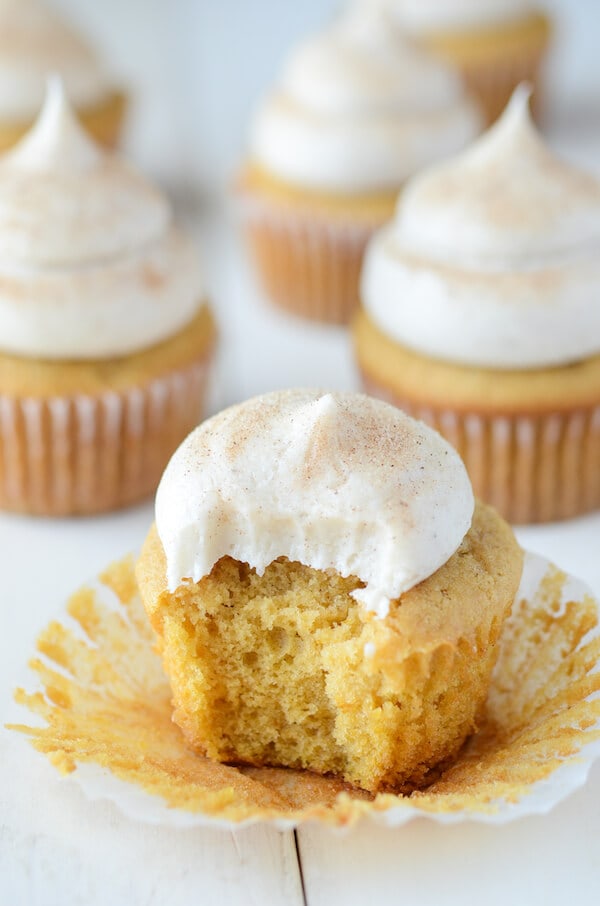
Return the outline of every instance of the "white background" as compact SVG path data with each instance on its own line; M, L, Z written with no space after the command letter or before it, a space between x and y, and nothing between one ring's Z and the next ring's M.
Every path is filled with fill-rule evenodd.
M339 4L330 0L112 0L54 0L91 34L135 93L127 140L128 153L169 188L197 232L205 264L207 285L220 322L222 342L211 405L212 409L263 390L300 384L347 388L357 387L347 336L343 330L307 325L271 311L258 293L235 232L225 191L241 155L250 109L273 77L289 43L324 20ZM19 737L0 732L0 902L9 906L91 904L255 904L303 903L294 836L265 829L240 832L168 831L140 826L121 817L113 806L87 803L74 783L61 781L50 766ZM591 906L600 903L600 770L596 767L587 786L546 817L530 818L501 829L471 825L441 828L423 820L393 832L366 825L344 838L315 828L297 834L306 899L312 906L363 903L451 904L468 902ZM152 516L151 503L122 513L93 520L39 520L0 516L0 593L2 625L0 652L0 717L15 716L10 703L14 685L28 680L24 665L33 650L33 639L47 621L60 615L67 595L111 560L139 547ZM550 140L567 154L600 171L600 0L547 0L560 19L559 40L549 74L551 93L547 123ZM600 595L600 515L564 525L520 530L522 541L588 581Z

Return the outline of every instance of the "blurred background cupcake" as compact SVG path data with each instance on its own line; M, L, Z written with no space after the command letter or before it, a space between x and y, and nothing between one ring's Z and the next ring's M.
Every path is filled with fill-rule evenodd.
M425 165L456 152L477 134L482 120L474 104L467 99L458 77L449 69L403 39L380 7L354 3L333 25L302 43L290 53L277 83L257 111L251 126L248 156L237 183L248 241L267 295L280 306L304 317L344 324L357 305L359 271L365 245L372 232L390 216L397 194L406 179Z
M465 153L420 175L405 188L393 221L375 236L366 253L362 284L363 307L354 324L355 350L366 388L436 427L459 450L467 466L477 495L494 504L511 522L539 522L570 518L600 506L600 180L560 160L543 142L528 116L528 90L518 89L502 118Z
M550 19L535 1L524 0L363 0L367 5L378 4L388 11L395 24L408 34L418 39L424 47L460 72L467 88L477 100L490 124L500 115L516 86L525 79L535 87L533 101L535 112L539 109L542 66L550 41L552 29Z
M87 41L52 9L40 0L0 0L0 150L6 149L15 143L30 127L42 104L46 78L49 73L60 74L79 117L89 132L102 144L113 147L119 139L126 106L125 95L115 84Z
M169 201L129 165L92 142L69 109L59 79L52 80L42 113L29 133L0 159L0 508L37 514L84 514L121 507L152 493L171 453L201 417L207 373L216 336L193 241L173 223Z

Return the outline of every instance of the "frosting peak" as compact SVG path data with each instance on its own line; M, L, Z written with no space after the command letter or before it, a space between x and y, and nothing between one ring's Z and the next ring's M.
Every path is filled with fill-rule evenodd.
M29 133L8 153L0 159L0 262L56 266L89 262L121 254L152 241L163 233L171 217L167 200L128 164L97 146L78 123L68 104L60 81L54 78L49 84L46 101L40 115Z
M429 355L468 365L495 368L546 368L582 359L600 352L600 181L561 160L544 144L529 115L529 91L524 87L517 90L501 119L464 153L415 177L400 197L395 220L376 237L368 251L363 276L363 302L377 324L394 339Z
M177 450L163 476L156 498L156 525L166 554L169 588L174 591L185 578L198 582L222 556L231 556L263 572L272 561L283 556L321 570L332 568L344 576L354 575L366 585L353 594L368 608L384 618L390 602L437 570L454 553L470 526L474 503L470 483L458 454L435 432L387 404L360 395L296 390L268 394L228 409L199 426Z
M529 109L530 90L525 86L517 88L502 117L463 154L417 177L408 188L398 207L397 228L407 245L441 259L480 267L504 265L507 258L515 264L532 264L541 259L583 251L600 240L600 181L564 162L550 151L533 125Z
M0 158L0 349L5 352L40 358L79 359L108 358L143 349L169 337L191 320L201 303L202 287L196 253L190 240L173 225L170 206L166 198L126 162L100 149L85 133L69 107L59 79L50 82L45 106L30 132L9 153Z
M293 50L287 61L276 89L259 110L251 136L251 152L258 163L283 180L311 189L354 193L375 190L396 190L406 177L423 165L455 152L479 131L479 115L465 96L458 75L407 42L391 26L385 12L359 3L352 5L334 25L312 37Z
M53 74L47 81L46 101L38 118L33 127L11 152L4 157L4 162L21 169L62 171L66 172L89 170L100 162L102 155L101 151L80 125L67 102L61 78Z

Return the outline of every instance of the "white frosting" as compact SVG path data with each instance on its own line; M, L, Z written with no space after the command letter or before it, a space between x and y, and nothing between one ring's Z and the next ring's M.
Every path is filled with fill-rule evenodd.
M343 576L357 576L366 586L353 594L367 609L385 617L391 601L433 573L456 551L471 524L474 502L470 482L459 456L436 432L387 404L361 395L297 390L272 393L228 409L199 426L178 449L164 473L156 498L156 524L166 556L168 587L173 591L187 578L198 582L222 556L230 556L255 568L260 575L272 561L282 556L320 570L334 569Z
M442 31L459 31L463 29L476 29L522 21L535 7L526 0L362 0L369 5L373 4L382 6L387 10L394 21L406 31L421 34Z
M91 49L81 37L77 34L51 10L36 0L0 0L0 120L21 122L33 119L39 110L43 101L46 78L49 72L58 73L63 78L69 97L76 108L94 107L113 90L109 79Z
M175 333L192 319L202 300L202 284L196 252L191 241L172 224L170 208L166 198L122 160L101 150L82 130L67 105L60 83L53 81L42 114L28 135L0 161L0 350L19 355L46 358L94 359L118 356L146 348Z
M527 89L518 89L500 121L462 155L413 179L399 201L395 221L376 235L367 251L362 278L363 304L381 330L400 343L432 357L468 365L493 368L520 369L559 366L600 353L600 182L559 159L544 145L529 117Z
M422 166L456 152L478 133L480 125L479 113L465 96L458 76L414 46L404 42L383 13L359 3L332 27L305 42L291 54L275 92L265 100L255 119L251 136L251 156L262 166L280 179L305 188L343 193L398 188L404 180Z

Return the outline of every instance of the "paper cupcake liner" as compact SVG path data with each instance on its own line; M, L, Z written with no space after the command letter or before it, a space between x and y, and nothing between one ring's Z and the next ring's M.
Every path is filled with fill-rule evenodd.
M363 374L363 382L367 392L393 404L435 428L458 450L468 470L476 496L491 504L510 522L517 524L548 522L572 518L600 508L600 405L563 412L534 415L504 415L464 412L412 403Z
M353 224L341 219L329 219L272 203L265 199L247 195L242 198L239 209L249 248L266 293L275 305L293 314L321 322L346 325L359 304L359 284L362 261L367 242L383 221L362 222Z
M496 58L483 59L472 63L462 62L457 66L462 76L467 90L479 105L485 118L486 125L490 125L501 115L508 103L516 87L524 81L532 87L531 109L534 118L539 122L543 108L543 98L541 72L541 67L545 52L544 48L513 56L500 60Z
M89 514L121 507L148 496L154 491L169 457L181 441L198 422L201 414L209 364L208 359L120 392L112 391L90 395L81 394L48 398L17 398L0 394L0 509L43 515Z
M112 565L93 586L79 591L69 602L67 626L53 621L38 639L38 655L31 665L41 683L36 692L16 691L20 717L26 707L29 724L12 724L64 774L70 774L90 798L110 800L129 816L148 823L175 827L216 826L229 829L263 821L285 829L311 820L346 829L365 816L392 827L421 816L445 823L469 820L502 823L530 814L545 813L585 781L592 760L600 754L600 646L597 603L584 586L539 557L527 553L521 585L499 641L499 653L479 729L431 785L410 795L385 793L373 797L334 778L283 769L227 766L192 753L171 718L171 695L137 589L131 560Z

